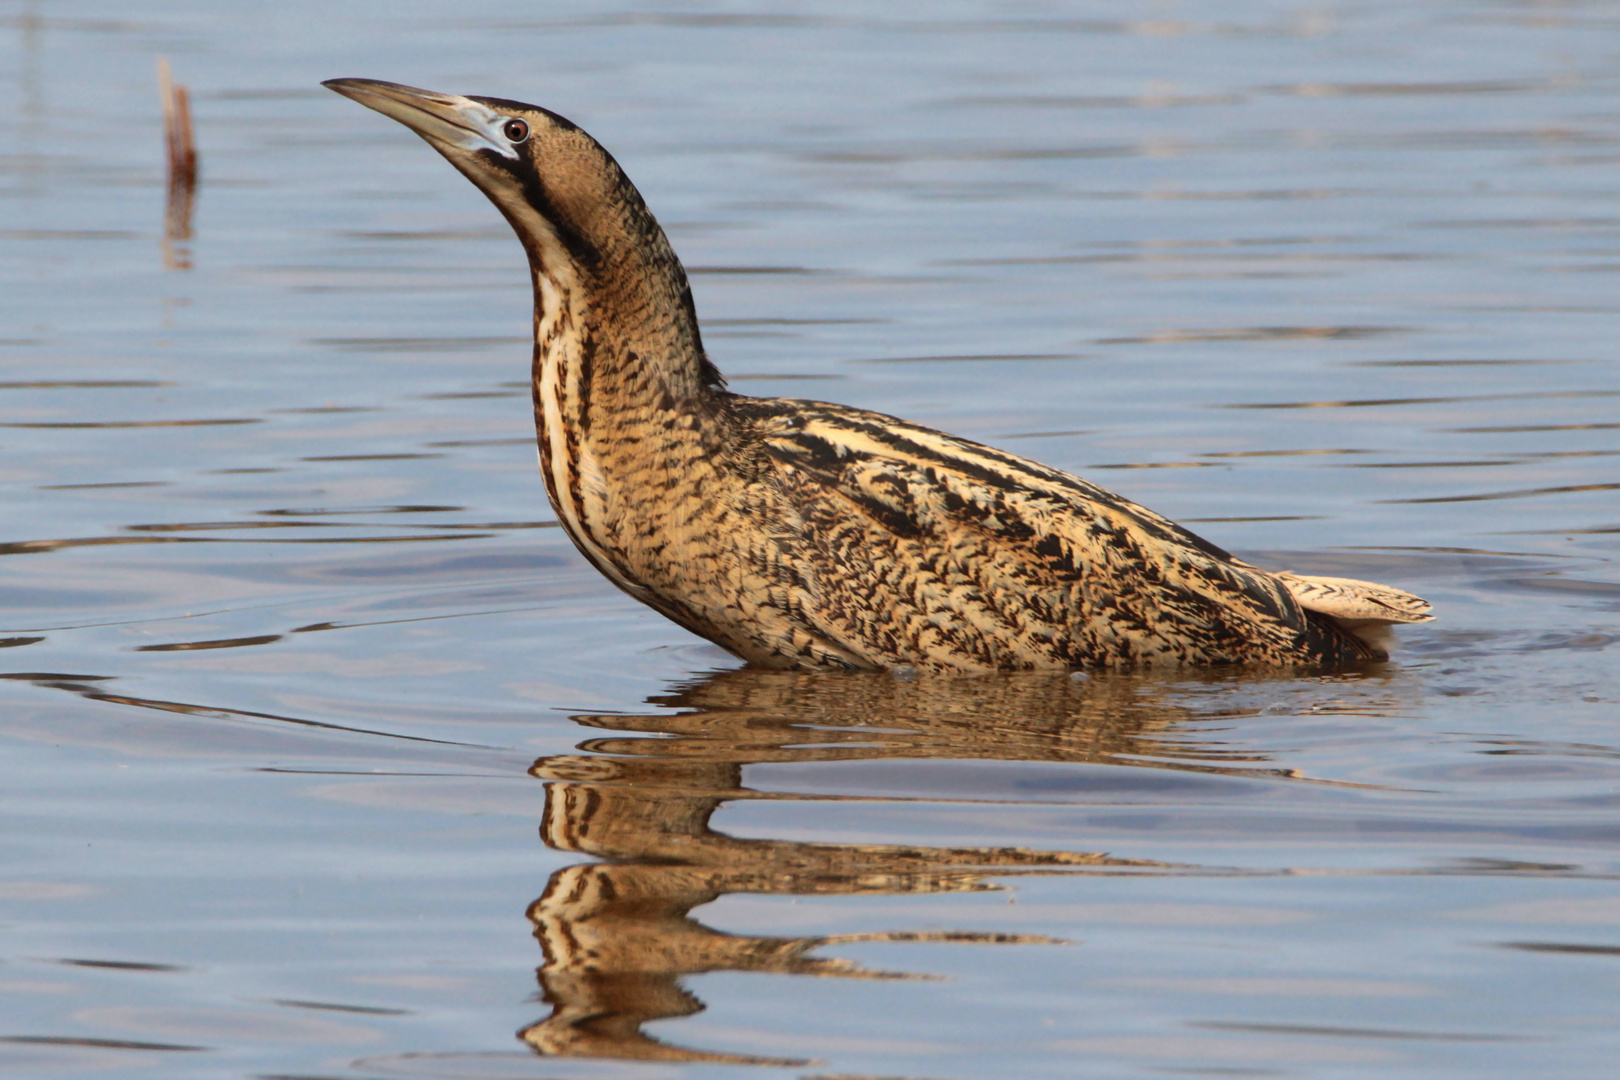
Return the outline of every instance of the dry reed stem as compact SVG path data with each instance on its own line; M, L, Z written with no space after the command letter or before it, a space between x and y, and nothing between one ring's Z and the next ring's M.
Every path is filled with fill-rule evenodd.
M164 118L168 172L165 242L186 239L192 238L192 212L198 173L197 157L187 88L172 81L170 67L165 57L157 61ZM182 259L177 265L189 266L189 259ZM175 265L173 257L166 260Z

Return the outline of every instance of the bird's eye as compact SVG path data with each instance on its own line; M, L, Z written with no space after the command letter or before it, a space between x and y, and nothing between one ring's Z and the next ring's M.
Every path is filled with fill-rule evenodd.
M511 142L515 144L521 143L527 139L530 133L529 125L521 119L511 119L504 124L502 130L505 137Z

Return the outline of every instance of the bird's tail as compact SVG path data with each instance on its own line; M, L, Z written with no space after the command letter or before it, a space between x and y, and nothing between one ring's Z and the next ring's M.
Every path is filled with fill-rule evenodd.
M1434 619L1431 604L1415 595L1389 586L1355 579L1302 575L1282 571L1273 575L1283 584L1303 608L1329 617L1342 629L1354 635L1376 650L1387 652L1393 641L1392 627L1399 624L1425 622Z

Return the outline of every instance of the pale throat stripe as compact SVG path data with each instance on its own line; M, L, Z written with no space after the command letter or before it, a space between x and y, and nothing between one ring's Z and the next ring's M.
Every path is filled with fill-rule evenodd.
M618 586L633 595L644 595L647 589L627 579L610 556L596 540L594 527L602 524L591 520L588 504L593 502L567 441L568 421L574 421L574 430L579 430L578 372L581 363L567 289L563 284L543 273L538 276L542 303L538 307L534 336L541 359L535 387L541 408L541 438L545 440L547 453L540 455L543 468L549 464L548 487L565 528L596 567Z
M548 488L566 531L597 568L624 591L639 597L649 594L647 589L627 579L593 535L586 518L586 508L574 500L576 463L569 452L565 419L578 410L578 326L582 323L572 305L583 293L576 266L550 223L522 199L503 200L503 207L522 220L523 228L537 243L535 278L537 295L534 332L540 363L535 386L540 404L540 439L545 440L545 452L540 455L543 469L549 461ZM578 484L583 500L587 495L583 486Z

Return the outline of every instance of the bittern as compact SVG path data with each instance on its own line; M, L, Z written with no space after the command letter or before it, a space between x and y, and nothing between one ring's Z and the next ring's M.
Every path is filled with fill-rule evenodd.
M541 472L557 518L581 553L622 591L752 664L781 668L914 669L937 672L1226 664L1316 667L1385 659L1383 627L1429 619L1430 604L1398 589L1359 581L1268 572L1243 561L1165 518L1082 479L1006 452L875 412L815 401L750 397L731 392L703 349L691 290L681 263L640 195L612 156L576 124L544 108L497 98L455 96L374 80L336 79L324 85L411 128L485 193L513 227L528 256L534 293L533 399Z

